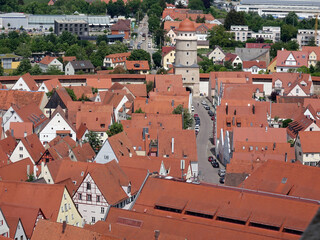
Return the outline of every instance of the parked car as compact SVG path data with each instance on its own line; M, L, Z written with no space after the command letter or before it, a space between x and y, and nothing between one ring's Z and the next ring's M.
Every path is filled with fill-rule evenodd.
M214 116L214 113L210 110L209 109L208 113L210 116Z
M195 119L200 117L199 116L198 114L194 114L194 117Z
M222 178L221 176L219 180L220 184L224 184L225 182L225 177L223 176Z
M209 156L208 159L209 162L215 161L214 160L213 156Z
M211 118L211 120L213 120L214 122L215 118L215 116L214 114Z
M195 120L195 124L200 126L200 118L196 118Z
M200 103L203 105L207 104L205 100L204 100Z
M218 174L220 177L225 176L226 172L225 169L219 169L218 172Z
M210 108L207 104L205 107L206 110L210 110Z
M194 106L191 106L191 111L194 112Z
M219 162L218 164L217 160L213 160L211 163L211 165L215 168L219 168Z
M195 131L198 132L200 131L200 128L199 127L195 127Z

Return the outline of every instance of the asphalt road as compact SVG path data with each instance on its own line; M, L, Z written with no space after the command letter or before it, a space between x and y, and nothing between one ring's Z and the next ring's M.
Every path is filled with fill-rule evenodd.
M200 118L200 131L197 136L197 152L198 156L199 174L200 181L209 183L220 184L219 181L220 177L218 175L218 168L213 168L211 164L207 161L209 156L214 156L213 151L214 147L211 142L213 133L212 134L213 123L210 116L209 117L208 112L201 103L201 101L205 100L212 110L212 106L209 102L205 97L193 97L193 104L195 111L193 112L198 114ZM220 163L220 168L225 169ZM199 102L199 107L198 105Z
M137 32L138 35L134 43L134 49L137 49L139 41L141 44L141 49L142 49L148 52L152 55L155 50L153 47L153 41L152 37L148 37L149 28L148 27L148 16L146 15L140 22ZM143 40L142 34L145 34L145 40ZM150 48L148 43L151 43L151 47Z

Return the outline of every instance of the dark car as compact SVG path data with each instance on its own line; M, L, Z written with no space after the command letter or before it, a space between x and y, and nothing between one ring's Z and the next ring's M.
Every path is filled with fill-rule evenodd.
M219 168L219 163L215 160L214 159L211 163L211 165L215 168Z
M220 169L218 170L218 174L220 177L224 177L226 173L225 169Z
M208 113L210 116L214 116L214 113L210 110L209 109Z
M211 156L209 156L208 159L209 162L213 162L214 160L215 159Z
M200 125L200 118L195 118L195 123L199 125Z
M220 184L224 184L225 182L225 177L223 176L222 178L221 176L219 180Z
M210 110L210 106L206 105L208 106L205 106L206 111L207 110Z
M211 118L211 120L215 120L215 116L213 115Z

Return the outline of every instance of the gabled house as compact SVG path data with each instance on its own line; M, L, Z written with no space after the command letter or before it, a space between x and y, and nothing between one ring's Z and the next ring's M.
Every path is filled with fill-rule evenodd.
M125 132L121 132L106 139L100 150L97 154L95 158L94 162L99 163L107 163L115 159L118 163L119 162L122 156L132 156L136 155L134 148L132 143Z
M45 151L45 149L41 143L37 135L38 134L33 134L21 139L21 140L16 147L10 157L11 162L16 162L26 158L30 158L34 165L40 158Z
M10 238L12 235L16 236L11 238L13 239L21 239L25 240L30 239L37 224L39 220L44 219L45 219L45 217L41 209L40 208L27 206L8 203L0 203L0 208L3 212L6 217L6 218L14 220L14 222L10 221L11 220L7 221L13 226L12 223L14 223L15 227L12 227L15 229L10 229Z
M294 146L295 146L296 156L296 160L300 162L304 165L313 166L319 166L320 158L320 150L318 142L319 142L320 136L320 132L319 130L317 131L299 131Z
M47 103L44 108L44 115L45 113L46 117L50 117L52 113L58 106L64 110L65 112L66 110L68 101L73 101L65 88L56 88L58 89L53 89L53 91L52 95Z
M9 226L3 213L0 207L0 235L6 237L8 237L8 239L10 235L10 231Z
M38 89L38 87L32 76L28 73L22 75L18 80L13 86L11 89L12 90L32 91L37 91Z
M289 123L287 129L288 139L294 139L297 137L298 133L305 131L320 131L320 125L319 120L316 120L312 119L308 114L307 116L302 113L297 117L293 120L293 121Z
M235 54L240 57L241 60L244 61L254 61L258 60L261 61L265 61L267 65L270 63L270 49L262 48L235 48Z
M111 31L111 35L115 35L124 34L124 39L129 40L131 36L131 21L129 20L118 20L118 22L112 25L110 29Z
M10 135L7 136L7 137L2 140L0 140L0 166L5 166L10 163L10 162L9 158L16 147L17 145L16 139Z
M171 47L166 46L162 47L162 63L163 67L167 70L169 69L169 65L170 65L174 64L175 60L175 47Z
M3 118L4 119L3 126L5 132L10 129L10 124L14 122L25 122L23 123L31 122L33 125L34 132L38 132L38 131L47 119L46 117L40 109L35 103L29 105L22 108L16 105L12 105L4 115Z
M310 66L311 66L315 67L318 61L320 61L320 48L316 46L302 46L302 51L308 53L308 66L306 67L310 68Z
M8 217L7 215L6 219L10 230L10 238L15 239L27 240L27 237L25 232L21 221L19 217Z
M42 144L44 145L52 140L56 137L59 136L63 137L66 136L70 136L75 142L76 140L76 130L72 124L68 121L65 115L65 114L60 106L59 105L53 113L50 119L47 120L47 121L40 130L39 133L39 138Z
M272 76L272 90L282 96L297 96L304 97L309 96L313 94L314 90L313 81L312 83L311 75L307 74L295 73L273 73Z
M63 69L63 63L60 62L56 57L46 56L43 58L42 58L39 64L39 66L42 71L43 72L47 72L50 67L53 68L55 68L61 71L62 73Z
M228 53L225 55L224 62L228 62L228 61L232 64L232 68L233 66L234 68L240 65L242 66L243 62L239 56L235 54L229 53Z
M287 72L290 70L296 70L299 68L303 66L308 67L308 52L304 51L292 51L282 50L278 50L277 53L277 64L276 66L277 72Z
M218 46L216 46L212 51L207 54L207 57L212 60L215 64L220 63L222 63L226 56L226 53Z
M0 195L0 202L3 203L17 205L25 207L31 207L41 209L43 213L46 218L52 221L61 222L66 221L67 224L77 226L82 226L82 218L75 205L69 193L63 184L44 184L24 182L20 182L2 181L0 184L0 191L8 193Z
M98 136L101 142L101 145L108 137L108 136L106 132L112 124L113 122L113 113L109 111L110 112L83 112L79 111L81 112L77 112L76 121L76 129L80 128L81 124L85 125L88 130L88 131L95 132Z
M126 52L124 53L120 53L110 54L105 57L103 62L103 66L106 67L110 67L114 68L118 66L124 66L127 59L131 54L131 52Z
M92 63L88 60L83 60L85 61L74 61L68 62L68 63L65 67L65 75L74 75L80 72L90 74L90 73L94 73L94 69L95 69Z
M87 174L80 185L73 197L75 203L86 224L93 224L98 221L104 219L107 209L111 207L123 208L134 200L136 192L140 186L132 186L130 181L126 175L119 166L117 162L114 160L88 171Z
M247 72L251 72L253 74L257 74L261 71L266 72L266 62L257 60L258 61L243 61L243 67L242 65L243 71Z
M46 93L53 91L53 89L62 88L62 86L59 80L57 79L59 78L52 78L54 79L47 80L42 82L38 89L38 91L42 91Z

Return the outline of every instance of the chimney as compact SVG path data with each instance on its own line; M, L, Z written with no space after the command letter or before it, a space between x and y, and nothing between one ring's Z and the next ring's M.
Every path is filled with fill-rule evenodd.
M234 115L236 115L236 108L234 111Z
M146 98L146 104L148 104L148 98Z
M130 180L127 188L127 193L130 194L131 194L131 182Z
M285 153L285 162L287 162L287 153Z
M158 240L159 239L160 231L161 230L154 230L155 235L154 233L155 240Z
M226 102L226 115L228 115L228 104Z
M24 137L27 137L27 132L25 131L24 133Z
M273 149L274 151L276 147L276 143L274 141L273 145Z
M15 137L14 136L14 129L11 129L11 136Z
M65 233L66 225L67 225L65 220L64 222L63 220L62 229L62 233Z
M255 105L252 105L252 113L255 114Z
M171 141L172 145L172 155L174 152L174 138L172 138L172 143Z
M266 125L265 129L266 133L268 131L268 127Z
M173 99L171 103L172 107L174 107L174 101Z
M129 155L130 159L132 157L132 153L130 151Z
M111 232L111 224L109 224L109 232Z

